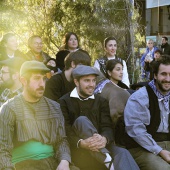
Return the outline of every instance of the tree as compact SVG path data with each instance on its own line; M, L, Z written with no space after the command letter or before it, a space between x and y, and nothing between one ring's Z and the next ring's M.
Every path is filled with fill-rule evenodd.
M2 0L0 6L1 15L0 22L0 31L2 34L10 31L15 33L18 37L20 41L21 46L20 47L23 51L27 51L27 40L31 35L36 34L40 35L43 39L44 45L44 51L48 52L54 57L59 48L62 44L62 40L66 32L70 31L74 32L79 36L80 40L81 47L86 50L91 54L93 61L98 57L104 55L103 44L103 40L108 36L113 36L117 39L118 45L118 55L125 59L129 59L130 54L129 45L128 47L129 39L128 39L130 28L130 24L128 18L129 17L128 13L133 7L128 0L63 0L65 1L59 0ZM142 37L142 31L141 27L138 22L140 18L138 14L138 7L134 11L133 26L134 24L134 35L138 35L138 37ZM137 37L136 38L134 44L139 45ZM132 64L131 60L129 66Z

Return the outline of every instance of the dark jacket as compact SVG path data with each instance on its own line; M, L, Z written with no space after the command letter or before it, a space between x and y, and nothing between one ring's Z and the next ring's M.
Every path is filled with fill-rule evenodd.
M64 70L65 66L64 61L66 57L70 52L69 50L65 49L60 51L56 54L56 62L57 66L56 64L57 68L59 68L60 70ZM80 49L76 50L78 51L79 50L80 51L88 54L89 55L87 51Z
M48 59L49 60L51 58L48 54L42 51L40 54L40 57L39 55L40 58L36 58L36 57L32 51L31 50L26 53L27 60L35 60L40 61L46 63Z
M6 52L5 48L1 47L0 48L0 61L5 60L9 58ZM21 51L17 50L14 52L14 57L18 57L21 58L26 59L26 55L24 55Z
M163 45L161 45L162 53L163 54L165 54L170 55L170 45L167 43Z
M76 148L77 147L77 143L80 138L73 132L71 127L76 119L80 116L87 116L89 120L90 120L97 130L99 134L106 137L111 143L113 140L112 120L111 119L110 114L108 101L100 96L99 95L95 95L95 99L81 100L77 98L70 97L70 93L68 93L61 98L60 98L59 102L65 119L66 133L71 146L72 147Z
M74 82L71 82L67 81L66 77L65 76L64 71L62 72L57 74L51 77L46 83L46 85L44 95L45 96L55 101L58 101L58 99L67 93L72 91L73 90L75 86Z

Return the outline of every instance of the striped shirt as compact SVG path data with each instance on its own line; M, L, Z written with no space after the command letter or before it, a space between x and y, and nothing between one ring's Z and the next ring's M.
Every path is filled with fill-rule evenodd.
M43 96L38 102L34 103L30 103L26 101L21 94L11 99L4 104L0 109L0 169L14 167L11 160L12 158L12 149L26 142L33 139L34 140L39 141L45 144L52 145L55 151L55 157L59 160L57 161L63 160L67 160L71 163L70 152L66 138L65 130L64 125L64 120L59 104Z
M7 88L1 93L0 98L0 108L4 102L5 103L8 99L10 99L19 94L22 93L23 88L20 88L14 92L13 92L9 89Z

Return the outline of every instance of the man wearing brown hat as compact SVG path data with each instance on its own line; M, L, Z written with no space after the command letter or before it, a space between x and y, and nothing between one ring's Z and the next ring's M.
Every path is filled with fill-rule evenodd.
M98 72L93 68L89 66L79 65L74 69L72 73L74 81L76 85L72 92L67 94L60 98L59 102L65 119L66 132L71 148L72 159L76 166L84 170L95 170L93 169L102 170L108 169L110 170L114 170L114 168L117 170L140 170L130 154L127 150L113 145L113 136L112 123L109 110L109 105L107 100L98 95L93 94L96 84L96 77L98 76Z
M19 71L22 64L25 60L21 58L15 57L14 58L10 58L2 61L0 61L0 68L1 66L0 74L0 78L1 86L0 84L1 89L4 89L0 95L0 106L9 99L22 92L22 85L19 79Z
M45 90L46 73L50 71L42 62L34 61L27 61L22 64L20 71L20 79L23 86L23 90L22 94L16 96L5 103L0 109L0 169L11 170L13 169L20 170L70 170L69 166L69 162L71 162L70 153L66 138L62 113L60 109L59 104L43 96L44 88Z

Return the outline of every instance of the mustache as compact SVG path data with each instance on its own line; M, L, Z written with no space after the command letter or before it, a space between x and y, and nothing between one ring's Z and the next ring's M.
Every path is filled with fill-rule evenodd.
M162 81L162 83L170 83L170 81Z
M41 87L36 90L45 90L45 88L43 87Z

